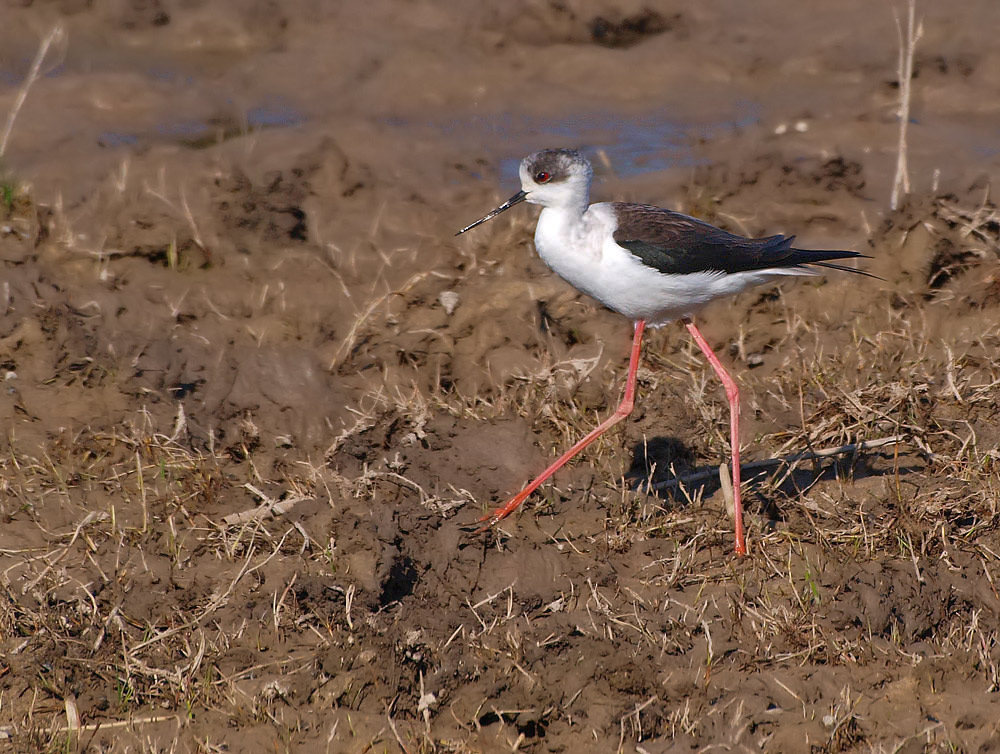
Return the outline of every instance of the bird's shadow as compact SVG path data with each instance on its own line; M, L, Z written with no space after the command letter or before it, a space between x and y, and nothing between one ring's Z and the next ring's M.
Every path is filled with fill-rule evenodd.
M779 502L798 497L819 481L849 478L854 480L898 474L902 476L919 471L917 466L902 465L892 468L876 467L876 461L894 455L893 445L818 459L802 460L789 472L789 463L778 461L764 468L745 468L753 460L744 458L742 476L744 490L751 492L754 500L749 507L772 520L785 520ZM636 444L633 450L633 462L623 476L631 488L683 506L690 500L704 499L714 494L721 486L717 465L695 465L695 452L676 437L658 436Z

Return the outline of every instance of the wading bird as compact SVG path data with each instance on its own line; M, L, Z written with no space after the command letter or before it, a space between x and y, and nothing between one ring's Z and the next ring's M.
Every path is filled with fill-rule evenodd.
M503 506L483 518L485 530L514 511L540 485L579 452L632 412L635 400L636 378L643 333L647 326L655 327L681 319L725 386L730 412L736 554L746 554L740 489L739 428L739 395L737 387L691 318L712 301L782 277L818 275L817 266L868 275L831 261L865 256L853 251L796 249L792 245L794 238L777 235L756 239L735 235L692 217L655 206L621 202L588 204L593 171L590 162L576 150L548 149L531 154L520 163L521 190L484 217L459 231L458 236L524 201L542 206L533 240L540 257L560 277L613 310L634 321L634 332L624 398L613 414L561 456Z

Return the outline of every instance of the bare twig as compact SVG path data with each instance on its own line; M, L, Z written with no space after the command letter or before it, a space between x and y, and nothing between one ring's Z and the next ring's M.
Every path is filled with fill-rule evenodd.
M288 512L296 505L306 499L312 499L311 496L295 496L279 501L272 499L252 484L246 483L245 487L264 501L262 505L236 513L228 515L223 518L223 523L228 526L239 525L269 517L283 515Z
M56 732L87 732L168 722L180 723L179 715L168 715L153 715L138 717L130 717L124 720L106 720L94 723L78 725L74 726L70 724L63 726L54 727L52 730ZM11 726L7 728L0 728L0 732L14 732L15 728Z
M894 10L899 42L898 77L900 92L899 125L896 173L893 183L890 201L890 209L896 210L899 204L900 194L908 194L910 190L907 156L907 130L910 117L911 83L913 72L913 62L916 45L923 33L922 21L916 25L915 16L916 0L907 0L907 26L905 39L899 14Z
M735 498L733 485L728 466L724 461L718 468L718 474L721 487L725 501L728 514L731 520L735 517Z
M387 713L388 722L396 740L404 754L409 754L409 750L406 746L398 731L396 724L389 713Z

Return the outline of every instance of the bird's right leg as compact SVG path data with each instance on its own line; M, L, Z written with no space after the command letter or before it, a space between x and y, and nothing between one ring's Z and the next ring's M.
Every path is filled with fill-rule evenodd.
M738 388L734 380L725 369L712 349L692 320L685 317L684 324L723 383L729 403L730 411L732 460L732 480L734 499L735 552L739 555L746 555L746 548L744 533L740 487L741 485L741 473L739 442L740 404Z

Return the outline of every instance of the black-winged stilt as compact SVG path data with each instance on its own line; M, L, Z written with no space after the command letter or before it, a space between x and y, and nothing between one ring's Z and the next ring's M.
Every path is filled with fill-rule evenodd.
M511 513L541 484L579 452L632 412L635 399L636 378L643 330L681 319L725 386L730 408L736 554L746 554L740 489L739 428L739 395L737 386L694 323L693 314L712 301L785 276L817 275L816 266L868 274L830 261L865 256L853 251L829 250L815 251L792 248L794 237L774 236L752 239L735 235L692 217L650 205L619 202L588 204L593 171L590 162L576 150L548 149L531 154L520 163L521 190L489 214L459 231L458 236L525 200L542 206L533 240L540 257L556 273L579 290L634 321L634 333L624 398L613 414L573 446L502 507L480 520L490 522L479 531L483 531Z

